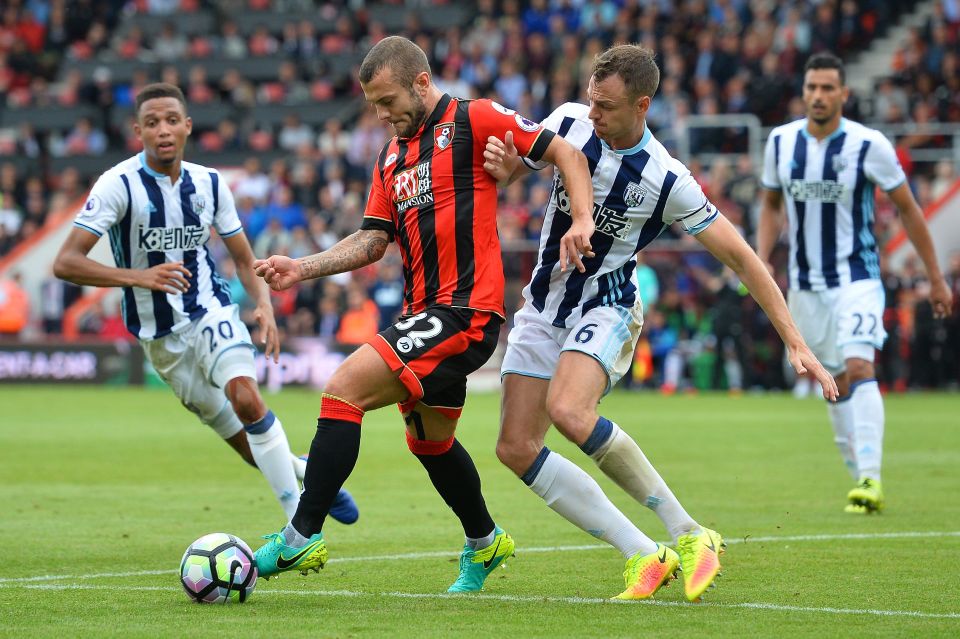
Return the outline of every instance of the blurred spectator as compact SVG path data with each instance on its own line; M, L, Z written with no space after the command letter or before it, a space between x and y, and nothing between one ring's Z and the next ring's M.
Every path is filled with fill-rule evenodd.
M185 92L188 102L192 105L197 105L208 104L217 101L217 96L207 79L207 73L206 68L202 65L197 64L190 68L188 76L188 85Z
M246 58L248 52L246 42L239 33L236 23L230 20L228 20L222 23L219 41L219 51L225 58L240 59Z
M257 204L265 203L268 197L271 185L270 180L267 175L262 172L260 161L256 156L249 156L244 163L244 174L233 188L236 198L247 197Z
M153 43L153 53L159 61L166 63L171 62L175 62L183 58L187 52L188 48L188 43L186 38L177 31L176 25L172 22L165 22L162 26L160 31Z
M645 255L642 251L635 255L636 264L636 274L638 282L638 294L644 309L653 309L659 298L659 283L656 271L645 262Z
M323 131L319 135L317 139L317 147L324 156L333 157L343 157L351 147L352 134L344 130L341 121L335 118L331 118L324 123Z
M289 113L284 117L284 121L277 139L278 146L283 149L291 152L304 145L308 145L313 141L314 133L311 127L301 122L299 116L295 113Z
M320 215L314 215L310 216L309 225L309 231L312 241L321 252L330 249L340 239L329 229L326 218Z
M369 295L378 308L379 318L378 331L384 330L400 316L404 303L404 286L401 268L394 260L388 259L383 261L378 271L376 280L370 288Z
M379 328L379 312L374 302L370 300L366 292L358 286L351 286L347 293L347 307L340 319L340 324L335 337L340 344L358 346L365 343L377 335Z
M307 224L305 213L301 205L293 200L291 189L284 184L278 187L275 201L266 204L253 211L247 221L247 231L251 237L258 238L265 228L270 227L277 238L283 237L279 231L289 231L299 226L306 228ZM267 255L278 252L277 250L265 251L257 249L256 253L260 255ZM276 227L271 223L277 222Z
M473 87L459 76L459 72L457 66L448 63L443 67L439 77L435 78L435 84L441 91L455 97L461 97L467 99L473 98L474 94Z
M931 186L931 190L930 197L935 201L945 194L950 187L956 182L958 178L953 163L948 160L942 160L936 163L934 171L934 177Z
M336 339L340 326L340 310L339 303L336 297L332 296L324 296L320 301L318 307L318 317L315 330L318 337L330 340L332 341Z
M58 179L55 183L55 191L51 197L49 206L51 211L57 211L66 207L76 202L85 194L86 186L83 182L80 173L75 167L69 166L60 173Z
M58 335L62 333L62 323L65 311L76 301L82 297L82 287L70 283L53 276L52 272L41 282L39 305L44 334L53 335Z
M16 237L20 229L23 219L23 215L17 206L13 193L9 191L0 191L0 227L2 227L6 236L12 238Z
M500 102L506 107L514 109L518 108L521 98L528 88L526 77L521 73L513 60L507 58L501 62L499 75L494 83L494 87L500 99Z
M28 326L29 320L30 303L27 295L22 286L21 275L17 272L8 277L0 276L0 339L15 337Z
M50 149L54 155L100 155L106 151L108 140L103 131L93 126L89 118L79 118L74 127L62 141L62 148L58 145Z

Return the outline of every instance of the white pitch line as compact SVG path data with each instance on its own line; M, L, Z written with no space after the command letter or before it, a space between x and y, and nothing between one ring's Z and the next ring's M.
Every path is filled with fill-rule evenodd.
M729 545L750 543L827 541L947 537L960 537L960 531L919 531L913 532L828 534L731 538L724 540ZM177 571L168 569L70 575L41 575L28 577L0 578L0 584L11 583L21 583L118 577L130 577L165 574ZM445 550L413 553L332 558L327 564L354 562L393 561L438 558L454 558L458 556L458 552ZM534 547L519 547L520 554L572 551L591 551L611 548L604 544ZM670 542L661 542L669 545Z
M842 615L870 615L886 617L900 617L934 619L960 619L960 612L938 613L904 610L862 609L784 605L760 602L725 603L705 602L694 604L684 602L651 600L635 601L621 601L602 598L506 595L478 593L462 594L434 593L370 592L343 590L305 590L271 589L259 591L257 596L288 595L307 597L319 596L328 597L375 597L380 598L450 600L462 599L495 601L515 603L554 603L584 605L606 604L611 605L643 605L659 607L680 607L694 610L702 607L763 610L779 612L800 612ZM0 588L18 587L37 590L73 590L169 592L180 591L175 587L147 586L103 586L84 584L0 584Z

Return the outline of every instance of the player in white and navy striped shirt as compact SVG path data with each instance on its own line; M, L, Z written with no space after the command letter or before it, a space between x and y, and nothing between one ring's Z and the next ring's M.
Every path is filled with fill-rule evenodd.
M236 264L238 275L255 305L267 357L279 355L279 339L267 285L253 274L253 253L242 229L230 190L216 170L183 161L184 146L193 126L181 90L171 84L155 84L144 87L137 97L135 131L145 150L104 173L96 182L53 266L57 276L83 286L123 287L123 316L128 329L140 342L150 362L183 403L250 463L261 469L288 517L295 512L299 498L298 471L301 477L305 462L292 455L281 423L265 405L257 387L252 340L206 246L211 227L217 231ZM117 267L102 265L87 256L103 234L108 234ZM345 492L340 498L344 520L355 520L356 507Z
M789 306L796 323L816 354L835 376L842 398L828 407L837 445L857 486L848 493L847 513L867 513L882 509L881 468L884 410L874 371L874 351L882 346L886 336L882 319L885 304L876 241L873 230L875 186L886 192L899 211L905 231L925 264L931 284L930 298L938 318L951 310L951 292L939 269L929 232L890 142L877 131L842 117L842 106L849 94L841 60L828 52L813 55L806 63L803 92L808 117L773 129L767 141L761 185L766 188L758 231L758 254L767 262L783 226L782 204L786 206L789 241Z
M516 315L503 364L502 420L497 456L555 511L585 531L614 545L627 559L623 599L647 599L682 566L687 597L695 601L712 582L720 566L721 536L692 520L631 437L596 411L600 400L628 369L642 324L642 309L637 292L634 255L651 242L667 225L676 222L739 275L768 314L787 345L791 361L798 370L810 369L832 391L830 377L809 350L791 320L781 293L759 259L724 216L707 199L687 169L668 154L645 125L645 117L660 77L652 52L635 45L615 46L596 58L588 90L590 106L568 103L560 107L542 123L582 151L593 179L595 232L591 238L592 252L583 258L584 270L562 271L559 262L559 241L572 222L562 177L555 174L553 195L545 213L538 260L531 282L524 290L525 305ZM593 459L600 468L639 502L658 514L676 543L678 553L653 542L610 502L597 483L576 465L544 446L544 436L551 423ZM503 182L542 166L519 162L508 135L506 140L491 139L486 151L487 169Z

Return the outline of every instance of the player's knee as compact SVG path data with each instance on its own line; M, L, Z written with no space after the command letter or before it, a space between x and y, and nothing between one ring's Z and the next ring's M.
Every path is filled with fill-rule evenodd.
M496 454L501 463L508 468L518 476L522 476L536 458L538 450L543 445L535 446L533 442L522 440L514 440L502 438L497 440L496 449Z
M243 424L248 425L261 420L266 413L267 409L255 381L249 378L242 377L230 380L226 387L226 393L234 411Z
M547 411L551 421L566 438L578 444L587 438L596 419L589 409L585 409L561 397L550 397L547 403Z
M858 358L851 358L846 360L846 368L850 384L875 377L874 367L872 362Z

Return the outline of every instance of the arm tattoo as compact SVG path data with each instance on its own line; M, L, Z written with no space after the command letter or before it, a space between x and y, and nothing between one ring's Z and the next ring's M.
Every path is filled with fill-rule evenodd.
M385 232L360 230L342 240L326 251L303 258L300 262L299 267L303 279L311 279L354 270L377 261L382 258L388 245L388 241Z

